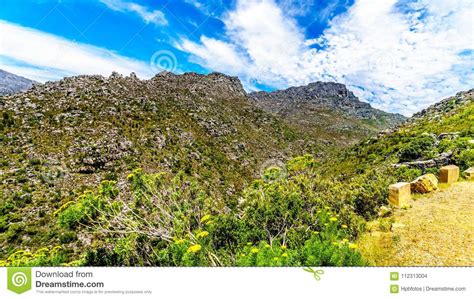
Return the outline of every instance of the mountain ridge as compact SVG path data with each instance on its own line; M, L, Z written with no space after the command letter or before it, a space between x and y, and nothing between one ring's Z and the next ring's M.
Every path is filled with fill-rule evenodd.
M269 92L262 91L249 93L249 96L254 103L262 109L285 120L299 130L306 131L315 131L317 136L323 136L336 144L345 145L355 144L360 140L372 136L377 133L394 127L407 119L403 115L393 114L372 108L370 104L359 100L344 84L318 81L307 85Z
M263 91L250 93L249 95L260 107L278 114L291 114L298 109L298 105L310 103L319 106L328 106L332 108L341 110L349 115L354 116L360 119L374 119L381 116L388 118L389 124L397 124L407 119L399 114L390 113L374 108L368 103L361 101L342 83L317 81L302 86L292 87L282 90L278 90L270 92Z
M0 96L4 95L13 94L19 92L24 91L30 88L34 84L38 82L29 79L0 69Z

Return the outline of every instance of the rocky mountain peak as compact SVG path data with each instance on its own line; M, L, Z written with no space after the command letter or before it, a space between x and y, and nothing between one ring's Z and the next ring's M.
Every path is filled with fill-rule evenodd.
M280 102L284 102L290 105L292 104L311 103L317 105L321 105L343 110L350 113L357 113L356 109L369 109L371 108L370 104L361 101L354 95L352 91L348 90L344 84L332 82L325 82L317 81L304 86L295 87L291 87L287 89L270 92L259 92L251 93L250 96L258 102L273 101Z
M304 86L293 87L283 90L279 90L271 92L254 92L249 95L261 108L278 113L291 114L296 113L296 110L303 109L318 109L322 108L336 110L348 115L359 119L372 120L376 120L382 117L386 119L390 125L399 123L406 118L401 115L388 113L372 108L370 104L359 100L344 84L332 82L325 82L317 81Z
M219 73L213 73L206 75L194 73L175 74L164 71L147 80L140 80L134 72L128 76L124 76L116 72L107 77L100 75L82 75L67 77L57 81L51 81L41 84L30 89L29 94L39 98L43 98L48 94L52 94L61 95L61 100L64 100L64 105L68 102L81 101L86 95L91 99L102 97L115 101L125 101L129 99L131 95L138 95L141 97L148 97L152 95L163 97L178 97L183 98L194 95L202 99L221 99L221 100L246 97L246 93L239 79Z
M150 83L156 86L171 86L178 89L185 89L192 93L205 93L211 96L216 96L229 98L240 97L245 97L246 93L238 77L229 76L221 73L214 72L206 75L190 72L178 75L165 71L160 73L159 73L149 80Z
M314 95L316 97L332 97L347 98L351 100L357 100L353 92L349 91L344 84L333 82L324 82L319 81L313 82L305 86L297 87L292 87L298 92L302 91L310 95Z

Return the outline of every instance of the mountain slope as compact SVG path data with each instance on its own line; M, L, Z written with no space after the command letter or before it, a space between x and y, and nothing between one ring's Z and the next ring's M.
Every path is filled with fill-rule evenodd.
M35 82L31 80L5 71L0 69L0 96L3 95L12 94L29 89Z
M226 205L235 205L235 193L260 174L262 167L272 165L299 153L320 149L322 145L289 127L282 121L250 103L238 79L215 73L206 76L192 73L181 75L162 73L149 80L140 80L133 74L126 78L114 73L109 79L101 76L77 76L36 86L24 93L0 97L1 116L0 121L0 206L4 208L0 222L1 244L0 254L5 254L18 245L35 246L44 243L45 233L54 222L53 212L63 204L73 199L85 189L93 187L105 178L124 182L131 170L140 167L149 172L185 173L203 184L210 199L217 202L225 195ZM9 235L15 227L17 233Z
M296 87L270 92L256 92L248 94L259 107L281 117L299 128L317 132L319 136L324 136L337 143L342 144L354 143L365 137L371 136L376 132L395 126L406 119L402 115L387 113L373 108L367 103L359 101L357 97L342 84L326 82L315 82L304 86Z
M328 176L337 176L341 178L349 178L357 174L372 172L375 166L399 167L403 173L403 169L416 169L411 176L404 178L409 180L419 171L430 171L423 162L443 157L439 162L443 164L454 163L465 169L474 164L474 90L464 91L445 99L416 114L404 123L393 129L379 134L338 153L327 157L327 161L320 170ZM436 168L442 164L430 163ZM408 167L401 167L405 163Z
M387 186L394 182L411 180L423 171L406 167L394 168L393 163L429 158L451 150L451 160L463 169L474 164L474 107L472 91L461 93L396 128L345 149L316 158L310 155L293 158L285 164L274 161L311 149L318 152L325 143L310 143L313 135L292 128L284 121L256 107L247 97L237 79L219 74L204 75L163 73L142 82L132 75L125 78L115 74L108 78L97 76L78 76L36 87L23 94L0 98L2 116L0 124L1 138L0 258L0 265L57 265L71 262L75 265L145 265L178 266L240 265L245 266L366 265L354 243L364 228L365 221L375 217L381 206L387 204ZM259 174L260 178L249 182Z
M297 145L289 143L296 140L296 132L274 117L249 103L238 79L219 74L213 74L206 76L190 73L178 76L170 73L162 73L149 80L141 81L134 76L124 77L115 74L108 78L100 76L82 76L67 78L57 82L49 82L42 86L36 86L26 93L2 98L0 102L3 113L3 142L2 152L7 161L15 151L21 153L26 160L40 160L47 164L60 166L72 174L114 173L117 169L128 168L139 165L153 169L194 170L201 175L221 176L224 181L239 181L239 177L252 175L258 164L272 158L282 159L299 151ZM232 180L226 180L227 175L232 175Z

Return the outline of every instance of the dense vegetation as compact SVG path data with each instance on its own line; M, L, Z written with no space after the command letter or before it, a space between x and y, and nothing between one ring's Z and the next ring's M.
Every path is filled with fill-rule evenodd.
M117 159L117 163L103 171L94 172L94 181L101 180L97 187L90 187L91 174L83 173L69 175L67 185L62 178L65 174L40 158L27 157L24 147L33 146L39 141L33 138L29 145L20 142L26 135L16 134L21 122L14 113L3 112L1 124L2 151L6 154L2 161L2 197L0 201L0 242L2 246L0 265L80 265L239 266L366 265L354 242L363 230L367 220L376 217L380 207L387 204L387 185L401 180L408 181L425 172L433 172L437 169L391 165L416 160L436 158L442 153L450 152L450 160L464 169L474 165L474 107L471 91L446 100L441 105L426 111L395 130L364 141L347 149L330 154L297 156L284 163L274 163L261 172L259 178L248 182L244 179L250 164L257 168L265 156L259 141L272 146L267 150L284 148L299 139L289 127L258 110L234 108L247 116L263 115L269 119L260 125L265 129L254 130L252 125L238 122L236 133L227 133L221 138L204 139L198 128L191 124L196 137L186 145L172 140L184 140L179 128L171 129L162 136L172 145L155 152L164 161L156 161L146 149L151 134L145 134L142 127L123 125L132 131L124 135L135 143L144 140L144 145L135 147L136 152L150 158L139 160L131 153ZM241 158L232 160L219 148L242 138L249 138ZM164 119L164 125L188 121L185 117L173 120ZM103 139L105 143L97 142L98 149L105 150L108 139L106 134ZM250 163L242 169L238 162L243 158ZM77 177L85 185L71 187ZM136 113L137 117L152 117L152 107L149 114ZM76 161L83 161L81 167L87 165L87 155ZM202 157L194 161L192 153L196 153ZM172 116L180 115L174 106ZM91 150L100 158L102 152ZM72 151L73 158L82 153ZM190 105L199 98L191 97ZM445 137L441 138L440 133L450 133ZM204 140L217 144L200 143ZM271 138L280 140L276 145ZM54 193L46 192L49 186Z
M435 105L417 114L406 123L395 130L367 140L329 157L323 167L322 172L329 176L351 177L355 175L374 172L373 166L400 164L404 162L433 159L444 153L449 157L444 163L453 163L460 166L462 171L473 165L474 161L474 115L473 90L446 99ZM417 168L405 170L412 174L404 179L408 180L420 173L417 169ZM419 170L437 172L437 169L431 169L420 166Z
M309 155L292 159L286 169L272 167L265 172L263 178L255 181L241 195L231 208L218 198L211 198L208 191L194 179L182 172L172 177L165 173L147 174L138 168L129 175L126 188L120 191L115 181L103 181L96 191L86 191L74 201L67 202L54 212L58 226L63 229L62 240L68 245L61 254L40 251L41 257L27 252L16 252L7 263L53 263L63 257L63 261L83 265L149 265L172 266L223 265L363 265L362 259L351 241L357 234L363 220L344 202L337 203L333 199L334 194L323 194L320 190L329 190L340 195L344 194L343 186L335 186L321 180L315 172L315 160ZM78 234L83 234L89 238L92 249L83 255L74 244L79 243Z
M260 171L260 165L274 158L283 161L289 157L321 147L318 140L297 132L280 120L249 103L237 79L218 74L205 76L194 74L181 75L161 74L150 80L142 81L133 76L123 77L116 74L108 78L100 76L79 76L37 86L25 93L0 98L0 257L7 257L20 248L35 251L48 244L68 244L71 235L56 225L55 211L67 202L74 201L86 190L93 189L103 180L113 180L123 184L128 174L140 166L148 173L161 172L174 173L183 172L199 181L212 196L234 202L237 195Z

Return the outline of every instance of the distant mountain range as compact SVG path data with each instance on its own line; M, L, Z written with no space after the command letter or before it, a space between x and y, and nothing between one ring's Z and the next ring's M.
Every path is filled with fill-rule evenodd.
M315 82L304 86L296 87L270 92L254 92L249 94L250 98L254 101L257 106L280 117L304 130L316 130L324 136L328 134L334 137L334 143L351 143L377 132L399 124L405 120L405 116L385 112L372 108L370 104L359 100L344 84L328 82Z
M27 90L36 82L32 80L16 75L0 69L0 95L14 94L15 93Z

